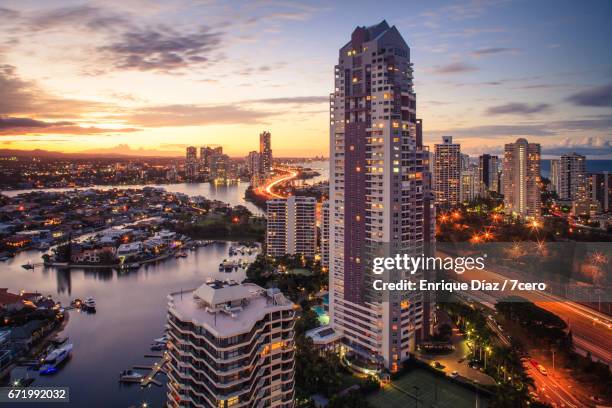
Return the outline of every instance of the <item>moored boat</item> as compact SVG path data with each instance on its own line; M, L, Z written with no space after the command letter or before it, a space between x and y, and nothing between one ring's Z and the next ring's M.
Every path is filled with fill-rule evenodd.
M60 365L69 357L73 348L72 343L68 343L50 352L44 359L39 371L40 375L45 375L54 373L58 370Z

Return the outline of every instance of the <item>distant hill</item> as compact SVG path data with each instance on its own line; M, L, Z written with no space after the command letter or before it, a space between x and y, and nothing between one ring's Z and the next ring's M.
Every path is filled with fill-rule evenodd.
M150 158L155 157L165 158L178 157L180 156L170 156L161 151L159 155L152 154L149 150L144 154L139 154L139 151L133 151L127 154L125 154L114 152L93 152L89 151L85 152L68 153L38 149L29 150L7 149L0 149L0 157L14 156L17 157L28 157L51 158L125 158L146 157Z

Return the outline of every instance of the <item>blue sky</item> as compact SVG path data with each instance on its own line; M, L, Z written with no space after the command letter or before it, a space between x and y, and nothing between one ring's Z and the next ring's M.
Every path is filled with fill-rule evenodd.
M0 146L8 148L39 148L68 151L118 151L136 154L178 154L188 145L223 144L231 155L242 155L257 147L257 135L263 128L272 130L275 150L280 156L327 154L328 127L326 95L333 89L333 65L355 26L374 24L384 19L397 26L411 48L415 72L418 116L424 118L426 143L437 142L443 134L455 135L467 153L500 152L504 144L521 136L541 143L546 156L577 150L594 158L612 158L612 24L612 1L362 1L309 2L184 0L56 1L0 0L0 109Z

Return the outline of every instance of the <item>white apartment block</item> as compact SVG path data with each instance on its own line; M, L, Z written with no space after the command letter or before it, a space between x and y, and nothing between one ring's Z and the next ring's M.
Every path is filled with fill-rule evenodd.
M478 167L471 165L461 174L461 202L469 202L483 195L483 184L480 176Z
M559 186L558 195L561 200L584 200L587 195L587 184L586 161L586 157L575 153L561 156L559 163Z
M504 203L506 212L521 217L537 218L541 215L540 178L540 145L536 143L528 143L526 139L519 138L515 143L505 144L503 177L504 195Z
M256 285L211 281L194 290L178 292L168 295L168 319L167 326L169 335L168 350L170 358L168 374L167 406L173 408L185 407L196 408L250 408L255 407L290 408L294 406L294 305L276 289L266 290Z
M301 254L308 257L314 257L317 249L316 204L316 199L312 197L292 196L285 199L275 199L267 201L267 226L266 233L267 255L274 257L290 254Z

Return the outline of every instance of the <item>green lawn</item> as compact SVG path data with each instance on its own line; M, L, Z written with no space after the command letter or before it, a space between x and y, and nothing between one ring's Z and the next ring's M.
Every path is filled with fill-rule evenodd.
M423 369L413 369L392 382L392 385L388 385L382 390L372 394L367 398L368 402L374 407L379 408L406 408L415 406L415 391L414 386L419 387L418 392L418 407L429 407L434 405L438 408L470 408L475 406L476 397L475 393L452 382L444 378L438 377ZM436 399L436 387L437 389L437 403L435 403Z

